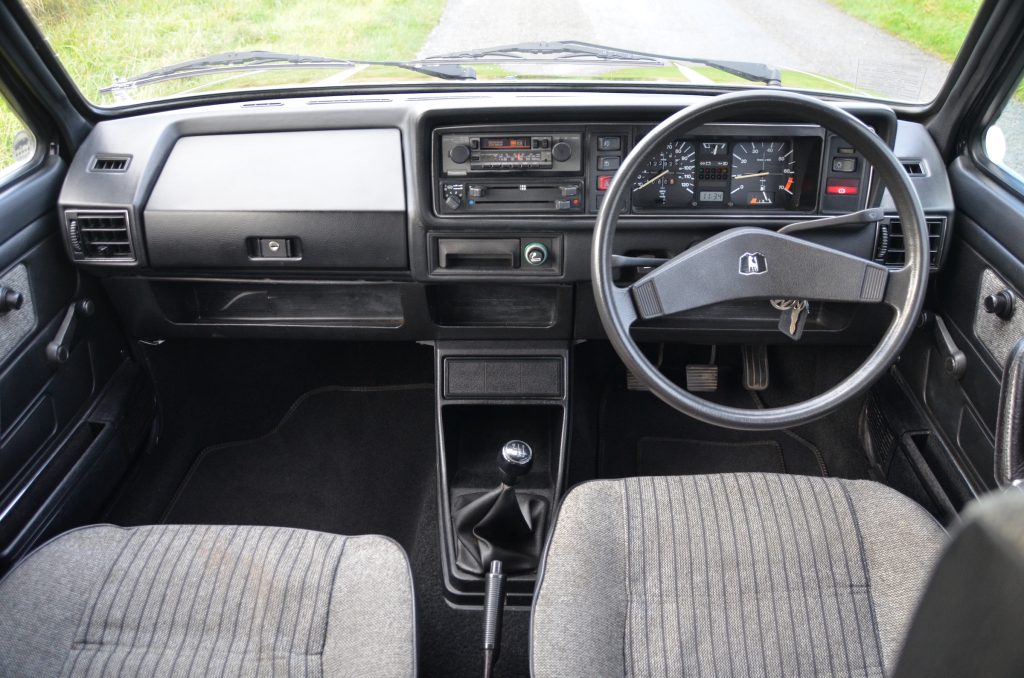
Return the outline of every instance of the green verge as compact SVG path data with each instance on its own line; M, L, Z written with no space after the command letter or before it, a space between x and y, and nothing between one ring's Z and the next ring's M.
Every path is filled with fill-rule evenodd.
M262 50L364 59L413 59L439 19L446 0L22 0L73 80L87 98L104 106L116 102L98 91L120 77L126 77L180 61L227 51ZM220 86L259 86L320 79L336 73L329 70L313 70L234 79ZM7 106L0 104L0 171L12 163L11 147L14 134L25 127ZM145 98L171 95L197 85L209 92L218 78L165 83L139 92Z

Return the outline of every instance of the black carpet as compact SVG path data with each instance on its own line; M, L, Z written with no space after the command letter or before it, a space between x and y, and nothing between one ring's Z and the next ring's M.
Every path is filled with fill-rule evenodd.
M637 446L637 464L640 475L688 475L722 473L749 472L784 473L786 469L782 446L773 440L727 443L712 441L644 437L639 439Z
M248 524L298 527L340 534L381 533L406 543L412 540L415 523L408 518L419 510L434 464L433 385L368 387L327 387L305 394L293 405L275 430L259 438L209 447L201 453L166 512L162 522L193 524Z
M382 534L396 539L410 556L417 600L420 676L476 677L482 673L482 617L479 611L453 609L444 601L438 523L433 393L433 385L375 387L325 387L301 396L273 431L256 439L210 446L200 454L163 518L166 523L253 524L306 528L340 534ZM496 676L527 676L528 612L509 612L505 615L503 649Z

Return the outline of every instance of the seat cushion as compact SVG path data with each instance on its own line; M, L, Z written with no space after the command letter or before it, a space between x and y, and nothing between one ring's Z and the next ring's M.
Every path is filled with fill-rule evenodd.
M379 536L348 537L288 528L225 526L152 526L129 528L95 526L74 530L47 543L17 565L0 584L0 674L7 676L192 675L365 676L408 676L415 673L413 586L405 554L395 542Z
M534 676L881 676L891 669L916 602L945 539L945 531L920 506L886 486L872 482L766 474L739 474L677 477L646 477L585 483L565 496L539 577L531 628L531 660Z

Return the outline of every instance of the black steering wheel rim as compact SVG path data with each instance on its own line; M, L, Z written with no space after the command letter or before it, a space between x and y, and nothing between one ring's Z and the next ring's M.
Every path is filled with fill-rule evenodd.
M783 91L748 91L723 94L676 112L639 141L623 161L606 194L595 226L591 263L593 287L600 318L611 343L623 362L655 395L678 411L710 424L741 430L772 430L792 427L820 418L860 394L881 378L896 360L912 334L923 307L929 267L926 224L920 201L899 161L884 142L860 120L833 105L801 94ZM672 139L684 136L700 126L732 117L775 114L800 122L817 124L839 135L861 153L889 191L903 226L906 255L905 266L889 275L885 299L894 311L892 322L873 352L852 374L828 390L808 400L781 407L761 409L733 408L701 399L670 381L647 359L628 331L636 314L630 293L614 285L612 270L614 236L621 205L631 180L651 152Z

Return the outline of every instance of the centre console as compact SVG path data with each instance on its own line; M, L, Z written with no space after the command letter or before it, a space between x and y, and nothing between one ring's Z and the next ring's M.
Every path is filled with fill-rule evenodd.
M445 597L454 606L480 606L483 602L486 572L494 559L502 560L509 575L507 583L508 605L527 608L531 603L538 563L563 486L568 427L569 350L567 344L555 342L438 342L435 349L437 389L439 500ZM521 469L512 468L528 450L529 466Z

